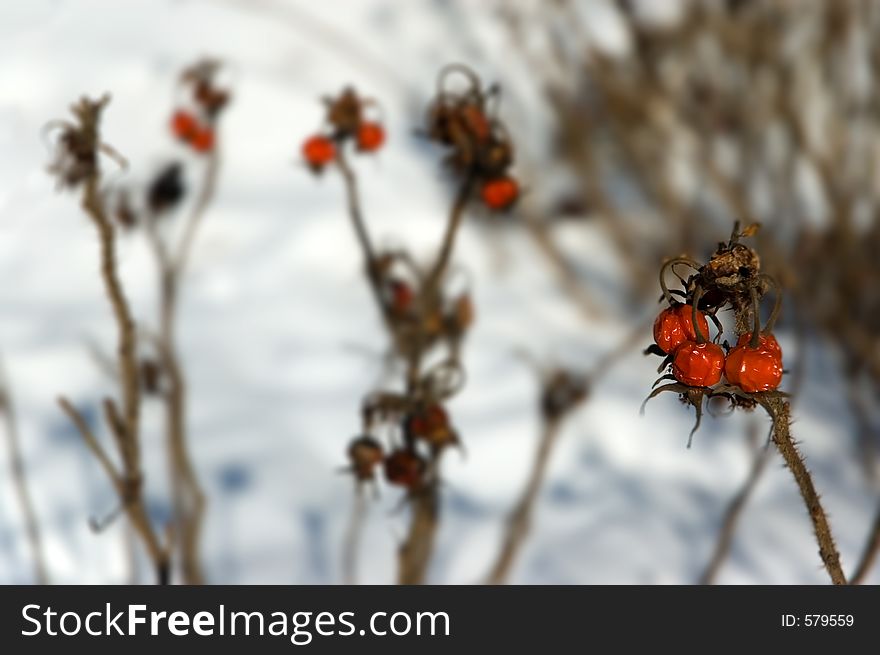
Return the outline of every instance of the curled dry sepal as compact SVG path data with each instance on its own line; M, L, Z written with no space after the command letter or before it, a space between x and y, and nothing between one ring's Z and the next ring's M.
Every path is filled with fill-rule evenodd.
M51 122L46 126L47 130L59 129L60 133L55 144L54 157L48 168L49 172L58 178L59 187L74 189L88 181L97 177L99 170L98 156L100 151L116 156L119 161L124 161L110 148L100 142L98 127L102 111L110 101L110 95L105 95L95 101L84 96L69 108L75 119L75 123L64 120Z
M672 381L655 389L644 402L664 392L680 393L682 401L696 408L697 419L687 445L700 425L703 403L715 398L725 398L733 408L753 409L758 403L768 408L768 401L787 397L778 388L783 375L782 351L772 332L781 304L780 292L774 280L760 271L760 260L756 251L739 242L742 238L752 236L759 227L753 224L740 233L738 225L728 242L721 244L706 264L684 257L668 260L661 269L660 282L667 307L660 312L654 324L654 344L645 351L664 357L658 371L669 370L655 382ZM723 327L716 314L723 309L732 309L735 319L734 331L737 337L735 345L722 341ZM771 289L775 291L775 305L769 318L762 328L760 316L760 302ZM681 283L681 289L668 289L665 276L670 270ZM690 268L693 272L685 278L680 275L677 266ZM707 318L711 320L717 332L712 339Z

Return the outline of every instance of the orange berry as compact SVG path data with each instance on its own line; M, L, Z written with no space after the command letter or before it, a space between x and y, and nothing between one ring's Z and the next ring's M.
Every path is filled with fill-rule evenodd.
M214 148L215 138L214 130L209 127L202 127L197 129L197 130L190 140L190 144L195 151L203 154L209 152Z
M653 327L654 342L667 354L673 353L677 347L686 341L697 341L692 319L692 306L688 304L680 304L663 310L658 316ZM700 330L705 339L709 337L709 328L707 320L703 312L699 311L697 313Z
M770 334L768 335L760 334L758 348L760 350L768 350L778 354L781 358L782 352L780 346L774 335ZM737 342L737 346L745 345L749 344L751 337L751 333L747 333L740 336Z
M381 124L374 122L364 122L359 127L357 131L357 149L361 152L375 152L385 143L385 131Z
M171 129L173 134L178 138L185 141L190 141L198 131L198 123L193 114L184 110L176 110L172 116L171 123Z
M519 186L516 180L511 177L501 177L486 181L483 185L481 191L482 199L486 206L493 210L499 211L509 208L515 203L519 196Z
M782 353L775 339L770 334L768 338L762 336L758 348L751 348L748 344L748 340L740 339L740 344L733 348L728 355L725 365L725 375L730 383L740 387L744 392L753 393L774 390L779 386L783 374Z
M308 165L314 172L321 172L325 166L334 160L336 155L336 149L333 141L328 137L321 135L315 135L306 140L302 147L302 154Z
M673 375L680 382L688 386L697 387L709 387L720 381L722 371L725 365L725 357L722 348L716 344L708 343L698 344L692 341L685 341L675 352L673 363Z

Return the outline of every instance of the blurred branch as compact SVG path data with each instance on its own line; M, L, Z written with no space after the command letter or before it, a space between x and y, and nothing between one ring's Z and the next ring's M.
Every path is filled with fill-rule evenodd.
M35 582L40 585L50 584L43 549L40 529L27 481L24 459L21 450L16 411L11 386L2 362L0 360L0 414L4 415L10 465L10 472L22 514L26 535L31 552Z
M82 208L96 228L100 249L100 273L116 324L117 336L118 383L122 400L121 412L112 398L105 401L105 418L116 444L122 464L122 473L117 470L80 413L63 397L59 402L110 479L117 493L119 502L139 536L153 564L159 585L169 582L169 552L160 541L145 509L141 466L140 415L141 396L137 360L137 338L136 327L118 275L114 226L107 214L101 189L101 176L97 161L99 151L107 151L108 147L101 142L98 127L101 112L110 99L106 96L96 101L85 98L71 108L79 124L65 124L58 150L56 163L49 169L59 175L64 184L73 187L82 186Z
M773 451L769 448L769 444L761 445L753 443L753 458L749 473L742 487L730 502L724 514L720 530L712 556L706 568L700 577L698 584L705 585L715 584L719 572L729 553L734 534L745 506L755 489L771 457ZM754 433L751 441L756 441Z
M538 448L526 486L520 499L508 518L501 550L487 578L487 583L494 585L505 584L510 574L512 566L530 530L535 503L543 484L549 458L559 434L562 423L559 419L544 421Z
M863 584L866 580L877 559L878 553L880 553L880 505L879 505L863 551L850 579L850 584L855 585Z
M827 518L814 485L812 478L798 450L790 432L790 408L788 402L778 398L767 398L759 401L768 413L773 421L772 438L792 473L798 486L810 517L819 547L819 553L833 583L839 585L848 584L840 563L839 556Z

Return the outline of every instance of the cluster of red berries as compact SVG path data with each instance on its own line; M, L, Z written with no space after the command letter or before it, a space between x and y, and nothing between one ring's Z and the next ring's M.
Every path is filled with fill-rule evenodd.
M187 102L191 109L179 108L174 111L170 120L170 127L172 134L199 154L205 154L214 150L216 138L215 127L218 116L229 102L229 92L215 85L214 79L220 66L219 62L212 60L204 60L184 71L181 76L181 83L190 93L190 98Z
M367 108L376 106L374 100L362 98L351 88L347 88L337 98L324 98L327 109L326 123L329 127L328 132L312 135L303 142L301 149L302 157L310 169L316 174L320 173L337 158L337 150L346 140L353 140L356 150L361 153L374 153L384 145L386 138L385 130L381 122L365 118Z
M171 130L174 136L182 142L188 145L196 152L202 154L210 152L215 146L215 135L213 127L201 123L193 112L179 108L173 113L170 123Z
M514 160L513 146L502 123L491 115L488 105L490 100L497 95L497 87L483 89L479 79L470 69L459 65L447 66L439 75L437 96L428 111L426 136L450 149L446 162L451 169L461 176L471 176L478 182L480 196L485 206L494 211L508 210L516 204L521 194L519 182L509 172ZM446 80L453 72L465 76L467 87L458 93L446 89Z
M722 372L730 383L750 394L778 389L783 371L781 349L773 334L759 334L756 345L751 344L752 334L748 333L741 335L736 346L726 354L718 344L699 339L709 333L708 322L703 312L688 304L677 304L662 311L655 321L653 330L655 343L663 352L672 357L672 375L682 384L693 387L711 387L721 381ZM694 315L701 331L699 337L694 327Z
M367 430L373 428L370 424L378 413L385 422L397 423L403 435L403 444L395 446L387 453L378 439L368 434L357 437L349 444L348 453L350 464L349 470L359 482L375 482L376 470L381 466L387 483L415 491L427 482L426 477L428 466L426 457L419 452L419 444L423 444L436 453L449 446L458 444L457 434L452 427L447 411L438 401L417 406L399 417L400 405L406 401L401 397L391 394L383 394L371 400L365 411L365 416L369 416Z
M666 261L660 272L660 285L669 307L661 311L654 324L654 343L646 352L660 355L664 358L658 372L669 366L670 373L662 376L645 402L663 392L677 392L683 401L696 408L697 418L691 437L700 424L703 400L725 398L732 406L750 410L758 404L764 406L787 394L778 390L783 374L782 350L773 334L773 327L781 309L781 297L776 281L760 271L760 260L756 251L739 242L741 238L753 236L760 227L754 223L741 232L737 223L728 242L721 244L707 263L701 264L686 256ZM737 341L734 346L722 341L723 328L716 315L723 309L731 310L734 317ZM762 329L760 314L761 299L771 290L775 290L775 303L772 312ZM678 277L684 288L671 290L667 287L665 277L670 269ZM678 265L690 267L695 272L686 278L675 270ZM716 327L716 337L709 341L709 318ZM657 387L661 379L674 382Z

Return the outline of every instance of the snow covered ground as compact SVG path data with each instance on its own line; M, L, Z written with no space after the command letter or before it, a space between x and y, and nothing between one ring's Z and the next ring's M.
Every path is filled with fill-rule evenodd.
M132 162L135 179L168 156L183 156L165 134L175 74L200 55L216 55L230 62L235 98L222 127L224 161L218 196L197 243L180 319L180 339L191 391L190 429L197 467L210 499L203 551L209 581L229 583L334 583L341 579L339 554L352 500L351 482L336 472L357 425L360 398L379 378L384 337L360 270L360 258L344 212L341 182L331 175L317 181L297 164L298 142L321 122L317 98L350 82L385 102L390 146L374 160L357 161L368 219L374 233L428 255L438 243L448 200L436 160L412 135L415 93L429 97L437 68L448 61L470 61L489 78L524 85L506 62L503 38L488 17L490 3L458 3L458 17L435 2L380 0L341 3L138 0L34 0L0 4L0 347L13 386L28 473L54 582L119 582L127 579L122 521L100 534L91 533L86 519L111 510L114 496L101 472L54 401L64 392L97 421L99 401L110 386L84 347L88 339L112 349L113 329L97 270L97 242L73 195L55 192L39 130L82 94L113 93L103 129L106 139ZM684 447L693 416L668 394L649 403L644 419L637 411L655 376L656 361L633 351L600 383L588 404L569 422L555 454L532 534L512 579L521 583L691 583L710 555L722 511L748 472L747 416L706 420L690 451ZM486 230L467 224L454 255L473 275L478 320L466 348L469 383L451 407L468 452L446 458L443 518L431 582L479 582L496 553L504 519L523 485L537 439L534 376L512 353L520 347L562 362L588 366L641 319L634 317L586 324L571 306L527 238L517 230ZM837 367L821 344L813 343L795 428L831 518L845 567L852 568L864 538L875 503L850 451L852 427L836 382ZM797 488L777 456L746 509L721 583L823 583L827 581ZM362 547L361 581L384 584L394 579L395 547L407 528L397 492L386 488L371 512ZM0 461L0 583L30 583L33 574L3 445ZM138 317L153 316L153 270L142 239L121 240L122 273ZM159 407L149 403L146 410L147 484L155 517L166 514ZM600 279L614 265L602 236L576 227L561 240ZM509 115L526 139L540 139L540 120L523 93ZM451 36L465 4L482 50Z

